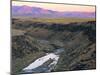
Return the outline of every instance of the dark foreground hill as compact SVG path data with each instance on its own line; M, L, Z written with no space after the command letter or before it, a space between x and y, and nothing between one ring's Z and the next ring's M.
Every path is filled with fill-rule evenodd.
M52 72L59 71L67 71L78 70L82 70L95 69L96 67L96 22L94 21L84 22L78 23L79 22L74 23L64 24L51 23L53 24L48 23L36 22L29 22L21 21L17 19L13 19L12 22L13 22L12 25L12 73L19 73L22 69L28 65L36 59L42 56L46 53L54 52L56 48L57 49L60 48L64 48L65 50L60 56L58 63Z

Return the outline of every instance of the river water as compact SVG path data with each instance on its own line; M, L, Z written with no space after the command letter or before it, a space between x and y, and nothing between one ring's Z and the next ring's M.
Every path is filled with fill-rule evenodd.
M21 74L23 75L26 74L24 75L28 74L37 73L46 72L50 72L56 65L59 59L59 55L62 51L63 53L63 49L57 49L56 52L52 53L48 53L44 56L37 59L26 67L22 70ZM51 60L53 61L45 65L44 63L49 62Z

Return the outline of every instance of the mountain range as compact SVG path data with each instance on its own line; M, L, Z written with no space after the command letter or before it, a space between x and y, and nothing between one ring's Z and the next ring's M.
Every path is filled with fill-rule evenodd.
M16 17L27 17L40 18L62 18L73 17L77 18L75 17L82 18L95 18L95 12L78 12L72 11L74 12L65 11L63 12L51 10L38 7L32 7L24 5L25 6L12 6L12 16L14 17L18 16Z

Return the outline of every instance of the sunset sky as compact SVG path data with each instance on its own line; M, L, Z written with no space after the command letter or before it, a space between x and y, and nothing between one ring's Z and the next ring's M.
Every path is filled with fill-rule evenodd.
M69 5L65 4L67 5L63 4L54 4L46 3L42 3L28 2L22 2L18 1L20 2L16 1L12 1L12 5L15 6L21 6L25 5L33 7L38 7L51 10L63 12L66 11L72 11L76 12L74 11L79 12L95 12L95 6L88 6L74 5Z

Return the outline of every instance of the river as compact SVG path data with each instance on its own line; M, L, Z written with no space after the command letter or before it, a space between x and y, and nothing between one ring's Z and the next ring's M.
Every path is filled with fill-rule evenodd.
M54 68L56 65L59 59L60 55L60 53L64 51L65 50L61 48L61 49L54 50L56 51L53 53L46 53L46 55L37 59L26 67L22 70L21 75L23 75L26 74L24 75L28 74L39 73L50 72L53 68L54 70Z

